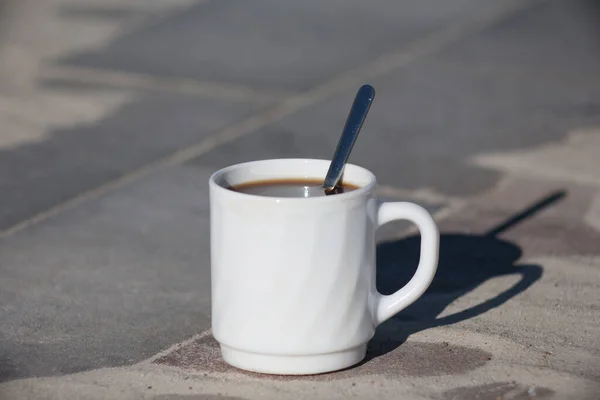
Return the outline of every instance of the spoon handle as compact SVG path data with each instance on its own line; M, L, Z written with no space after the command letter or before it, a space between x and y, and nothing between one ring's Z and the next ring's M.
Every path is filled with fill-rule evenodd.
M332 160L323 185L326 190L331 190L335 188L341 178L345 164L346 163L372 103L375 95L375 90L369 85L363 85L358 91L352 106Z

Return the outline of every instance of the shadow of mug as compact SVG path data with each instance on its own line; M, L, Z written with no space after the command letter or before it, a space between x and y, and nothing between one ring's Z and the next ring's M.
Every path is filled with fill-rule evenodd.
M548 196L494 228L480 235L472 234L448 233L442 234L440 238L440 252L438 269L432 283L424 295L395 317L378 328L375 337L371 340L365 362L394 350L412 334L429 328L449 325L475 317L501 305L513 297L526 290L542 277L543 269L540 265L518 264L523 251L517 244L498 238L497 235L504 232L543 209L565 197L566 192L560 191ZM390 294L406 284L414 274L419 259L420 243L420 236L411 236L400 240L380 243L377 249L377 289L384 294ZM520 279L516 284L492 298L476 305L444 317L438 317L448 305L476 288L490 279L509 275L520 275ZM386 329L386 325L401 322L401 330Z

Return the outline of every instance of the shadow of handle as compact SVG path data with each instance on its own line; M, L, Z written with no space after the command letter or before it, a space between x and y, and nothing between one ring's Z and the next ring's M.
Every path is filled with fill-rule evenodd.
M429 328L448 325L460 322L480 315L503 304L518 294L526 290L542 276L542 267L535 265L522 265L515 268L516 271L512 271L504 275L511 275L515 273L522 275L522 279L513 286L495 297L465 310L433 320L426 328Z

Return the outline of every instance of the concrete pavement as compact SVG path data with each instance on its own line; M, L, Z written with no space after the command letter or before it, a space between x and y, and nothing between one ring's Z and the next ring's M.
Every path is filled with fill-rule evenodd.
M0 398L230 399L309 398L521 399L534 398L597 398L600 391L600 311L598 307L600 218L600 93L597 4L582 0L428 1L326 2L145 1L18 0L5 2L0 9L0 286ZM356 89L366 81L377 89L377 98L351 160L377 173L382 198L419 202L435 214L442 232L440 269L427 295L378 330L365 363L348 371L313 377L265 377L233 370L221 362L210 332L209 242L207 177L218 167L248 160L281 157L329 157ZM406 283L416 264L418 242L407 225L391 224L379 232L378 263L379 289L386 294Z

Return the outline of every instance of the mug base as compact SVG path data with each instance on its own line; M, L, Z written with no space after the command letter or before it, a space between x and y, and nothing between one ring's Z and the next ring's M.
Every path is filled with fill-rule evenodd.
M354 348L334 353L299 356L288 356L252 353L235 349L221 344L221 353L225 362L237 368L253 372L278 375L310 375L331 372L341 370L357 364L365 358L367 348L366 344L358 346Z

